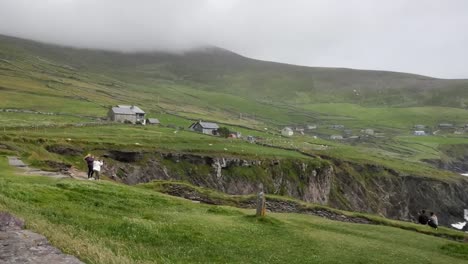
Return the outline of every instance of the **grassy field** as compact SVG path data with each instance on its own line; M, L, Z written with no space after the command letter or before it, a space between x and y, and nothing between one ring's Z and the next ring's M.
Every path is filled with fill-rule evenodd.
M8 168L4 156L0 160L0 209L9 211L25 219L28 228L46 235L54 245L88 263L368 263L465 263L468 259L466 244L386 226L349 224L312 216L292 214L269 214L264 220L253 217L253 211L223 206L210 206L172 197L139 187L131 187L103 181L99 182L64 180L19 175Z
M288 138L282 137L274 131L266 130L261 131L229 125L230 130L242 132L243 136L252 135L258 137L260 143L268 146L252 144L240 139L229 139L204 135L186 130L188 126L192 121L172 115L162 114L161 122L170 122L176 127L118 125L105 123L101 125L79 126L66 126L68 117L56 116L48 116L42 121L44 126L27 126L27 121L21 123L25 127L11 128L9 120L16 115L34 118L35 114L0 113L0 118L5 117L5 126L0 132L6 141L10 141L13 145L22 146L20 153L33 163L49 159L56 160L64 160L59 156L51 156L43 150L29 145L39 140L43 146L54 144L68 144L79 146L85 150L90 151L103 148L131 150L196 153L207 155L230 156L237 156L254 159L271 158L289 158L308 159L310 155L328 157L368 164L377 164L394 169L407 174L444 179L458 176L452 173L434 168L420 160L442 158L445 154L440 150L446 146L468 143L468 139L461 137L426 136L428 137L400 136L394 138L378 139L352 144L313 138L307 135ZM63 122L62 126L47 127L51 120L55 121L59 120ZM75 121L87 121L75 117Z

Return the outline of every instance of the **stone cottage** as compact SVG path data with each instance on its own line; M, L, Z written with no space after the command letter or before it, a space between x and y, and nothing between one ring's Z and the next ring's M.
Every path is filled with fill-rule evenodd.
M144 125L146 124L145 113L144 111L137 106L131 105L118 105L116 106L111 108L108 113L108 118L112 121L124 123L140 124Z

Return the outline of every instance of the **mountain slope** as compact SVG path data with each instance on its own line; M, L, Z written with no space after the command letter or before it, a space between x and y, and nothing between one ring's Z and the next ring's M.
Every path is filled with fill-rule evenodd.
M460 107L468 98L468 80L445 80L410 74L393 72L328 68L307 67L253 60L216 47L201 48L178 54L160 52L126 53L70 48L46 44L4 36L0 36L1 60L15 60L19 58L28 58L32 60L43 59L70 66L79 72L103 74L121 81L137 85L153 86L157 90L160 86L176 84L204 90L231 94L252 100L263 101L303 103L318 102L346 102L370 105L410 106L423 105L452 106Z

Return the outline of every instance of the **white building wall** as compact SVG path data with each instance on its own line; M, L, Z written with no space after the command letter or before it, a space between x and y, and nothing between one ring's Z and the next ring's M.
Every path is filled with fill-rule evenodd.
M131 123L135 124L136 122L136 116L134 115L126 115L118 114L114 114L113 121L120 122L130 121Z

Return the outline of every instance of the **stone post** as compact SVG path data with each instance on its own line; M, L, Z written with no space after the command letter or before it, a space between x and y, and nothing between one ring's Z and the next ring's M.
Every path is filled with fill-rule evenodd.
M263 191L263 184L260 184L259 187L259 192L257 196L257 200L256 215L261 217L265 216L266 212L266 204L265 195Z

